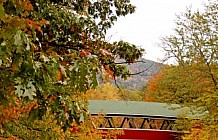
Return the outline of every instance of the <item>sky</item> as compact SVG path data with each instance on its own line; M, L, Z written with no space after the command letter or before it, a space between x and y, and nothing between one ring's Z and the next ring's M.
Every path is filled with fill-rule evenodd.
M173 29L175 26L176 13L178 15L186 11L187 7L191 6L193 10L198 10L196 9L203 10L203 3L208 1L206 0L150 0L131 0L131 3L136 6L136 12L133 14L118 18L117 22L112 27L107 34L107 39L110 41L116 41L123 40L141 47L145 49L145 53L143 57L146 59L155 61L160 63L164 58L164 53L158 45L160 42L160 38L168 35L173 34Z

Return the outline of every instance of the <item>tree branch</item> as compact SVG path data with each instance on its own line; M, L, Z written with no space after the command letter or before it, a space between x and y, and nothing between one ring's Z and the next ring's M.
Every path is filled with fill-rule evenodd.
M50 46L54 46L61 47L69 49L71 49L79 51L81 47L82 48L85 48L85 46L81 44L74 45L70 44L59 44L52 42L45 41L41 43L46 44L48 44Z
M126 75L130 75L128 76L134 75L138 75L146 71L152 67L153 65L152 63L149 67L139 72L135 73L125 74Z
M133 61L135 62L126 61L124 62L114 62L106 63L106 65L111 64L127 64L140 63L147 63L143 61Z

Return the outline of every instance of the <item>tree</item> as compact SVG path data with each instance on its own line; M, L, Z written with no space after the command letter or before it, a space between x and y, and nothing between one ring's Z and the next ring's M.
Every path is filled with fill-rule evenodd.
M147 101L152 100L150 101L164 102L176 104L177 104L193 105L193 100L197 99L198 98L203 94L200 93L204 92L203 87L203 83L204 85L205 81L199 82L200 80L196 78L198 77L197 73L193 73L194 77L193 78L189 77L189 73L187 71L187 67L173 66L165 66L161 71L150 79L146 90L145 98Z
M87 99L94 100L117 100L134 101L142 101L144 93L141 91L134 90L128 89L124 87L118 87L110 83L106 83L99 86L95 89L88 90L86 94Z
M104 84L99 86L95 89L92 89L88 91L87 92L86 94L88 99L93 100L120 100L119 94L117 93L119 93L119 89L111 84L110 83L106 83Z
M124 59L127 63L131 63L141 57L143 51L132 44L122 41L111 43L105 41L105 35L107 31L114 23L118 17L133 13L136 8L127 0L118 1L114 0L91 1L89 0L49 0L45 1L41 0L0 0L0 79L1 83L0 88L0 125L1 133L0 137L13 137L22 138L21 133L16 133L9 127L11 123L19 124L20 129L24 127L33 130L33 125L22 123L18 120L31 120L29 121L40 120L49 115L51 119L55 120L55 124L65 131L70 127L74 120L79 124L81 116L84 116L84 120L88 122L87 111L87 101L79 96L90 89L95 88L98 84L98 80L97 75L107 74L111 77L119 77L126 78L129 73L128 69L124 66L120 64L116 64L115 59L120 58ZM35 129L35 131L41 132L41 130Z
M217 135L218 133L217 129L213 129L218 127L217 118L218 114L217 113L218 87L217 83L218 79L218 70L217 72L218 64L218 41L218 30L217 26L218 20L217 12L218 5L217 1L211 1L205 6L205 10L203 12L187 10L188 11L177 18L176 23L175 34L167 37L164 37L162 41L163 41L162 46L168 55L168 57L173 57L177 60L178 64L175 66L171 66L163 70L160 80L156 84L153 89L155 89L153 93L158 96L154 99L162 102L179 103L191 107L195 107L196 109L200 109L201 113L205 115L205 117L199 121L202 128L198 131L199 139L217 139ZM191 135L190 135L185 138L189 139L193 139L196 135L196 131L192 131ZM192 124L196 125L196 123L192 120Z

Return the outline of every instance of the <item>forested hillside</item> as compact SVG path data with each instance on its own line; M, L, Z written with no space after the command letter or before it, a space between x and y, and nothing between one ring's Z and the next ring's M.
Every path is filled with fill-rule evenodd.
M136 62L130 65L126 64L130 71L131 72L130 77L129 76L126 80L120 79L122 78L118 78L114 81L113 79L112 83L115 83L115 81L117 85L130 89L140 90L141 89L148 83L148 81L152 75L153 77L158 71L159 73L160 68L163 67L163 64L141 58ZM120 60L121 62L123 61L121 60Z

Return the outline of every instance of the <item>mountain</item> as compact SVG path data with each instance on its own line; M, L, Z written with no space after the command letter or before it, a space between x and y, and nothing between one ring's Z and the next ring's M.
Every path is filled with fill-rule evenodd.
M119 86L122 86L129 89L139 90L143 88L148 82L149 78L158 72L164 65L165 64L155 62L153 61L148 60L141 58L141 59L137 61L137 62L130 65L127 64L127 67L130 69L131 73L130 77L125 80L120 79L122 78L118 78L117 77L116 82ZM115 81L112 81L112 83L115 83ZM118 61L123 61L121 60L120 60Z

